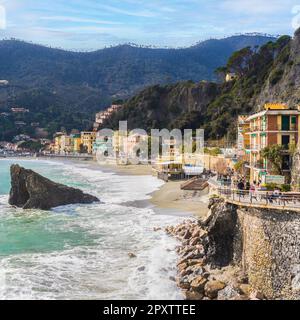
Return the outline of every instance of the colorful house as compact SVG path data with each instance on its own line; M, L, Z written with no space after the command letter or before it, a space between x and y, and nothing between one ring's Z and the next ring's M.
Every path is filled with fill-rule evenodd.
M249 128L247 134L250 139L250 144L246 151L249 155L250 180L253 181L271 182L272 164L268 160L261 157L261 152L265 147L275 145L281 145L284 149L282 156L282 167L281 169L286 183L290 174L292 157L289 151L290 145L297 145L298 141L300 126L300 110L289 109L285 104L266 104L263 111L254 114L248 117L245 121L249 123Z
M62 151L62 136L65 134L61 132L57 132L56 134L55 132L54 139L54 153L56 154L60 154Z
M70 137L71 138L72 150L75 153L80 153L81 149L80 147L82 142L81 141L81 134L71 134Z
M93 149L94 143L96 140L96 135L97 133L93 131L91 132L87 132L87 131L85 132L81 132L81 142L83 146L84 147L85 147L88 154L92 154L93 153Z
M240 115L238 117L237 144L238 154L237 154L239 159L241 159L245 161L249 161L249 151L246 151L250 149L250 137L248 134L250 127L250 122L246 121L249 116L247 115Z

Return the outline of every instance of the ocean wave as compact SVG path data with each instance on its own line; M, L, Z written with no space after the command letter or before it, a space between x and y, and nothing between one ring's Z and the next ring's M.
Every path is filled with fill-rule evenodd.
M60 207L48 212L38 210L24 211L7 206L8 195L0 196L2 234L0 236L2 241L0 247L0 299L166 299L183 298L171 278L175 276L176 256L174 248L178 243L162 231L154 232L154 227L162 227L182 221L183 217L155 213L151 208L137 208L122 204L127 201L136 201L148 199L149 193L157 190L162 183L153 177L121 176L88 168L84 165L39 162L34 164L36 170L50 177L54 177L70 185L80 185L83 190L97 195L104 203L97 203L89 205L74 205ZM136 254L136 259L130 259L128 252Z

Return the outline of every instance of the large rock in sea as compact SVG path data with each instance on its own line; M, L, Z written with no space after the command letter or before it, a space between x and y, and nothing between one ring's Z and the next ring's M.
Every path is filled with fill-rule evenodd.
M89 204L95 202L99 202L99 199L91 195L83 193L81 190L73 188L60 184L54 182L46 178L31 170L28 170L17 165L12 165L10 170L11 174L11 187L9 200L9 204L26 209L36 209L49 210L52 208L64 205L75 204Z

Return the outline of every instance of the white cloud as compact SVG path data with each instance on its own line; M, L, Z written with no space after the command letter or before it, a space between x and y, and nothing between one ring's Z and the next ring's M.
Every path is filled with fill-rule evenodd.
M292 22L291 24L293 29L295 30L299 28L300 26L300 5L297 5L293 7L291 12L294 16L293 17Z
M292 7L292 2L296 1L285 0L287 1L277 0L227 0L222 2L221 7L227 11L234 12L247 15L248 14L273 14L281 11L285 11L290 4Z
M107 5L101 5L98 7L100 7L106 11L113 13L116 13L124 15L139 17L146 18L152 18L157 16L158 15L154 12L149 10L133 10L118 8L113 6Z
M6 29L6 11L4 6L0 5L0 29L4 29L2 30Z
M70 22L86 23L99 24L103 24L118 25L122 23L118 22L105 20L99 20L95 19L81 18L69 16L44 16L46 17L41 17L38 19L43 20L53 21Z

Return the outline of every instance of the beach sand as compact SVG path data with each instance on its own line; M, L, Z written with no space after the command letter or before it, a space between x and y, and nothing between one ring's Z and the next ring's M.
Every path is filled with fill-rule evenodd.
M168 209L173 209L177 210L191 213L198 217L205 217L208 211L208 197L206 192L196 193L193 191L185 191L180 188L182 181L169 181L163 185L160 189L152 194L152 198L150 201L151 203L159 208Z
M198 217L205 217L208 211L208 197L206 192L183 191L180 187L183 181L169 181L163 185L160 189L151 194L150 204L159 209L164 209L169 211L173 210L177 212L190 213ZM119 175L136 175L141 176L152 175L152 165L122 165L102 163L100 164L92 160L87 161L79 160L67 160L67 162L74 162L81 163L83 162L89 165L89 167L102 170L102 171L113 172ZM143 203L138 205L144 205Z
M99 169L103 168L106 170L110 170L120 175L135 175L139 176L148 175L152 175L152 169L151 165L126 165L106 164L99 164Z
M173 209L178 212L187 213L191 213L198 217L205 217L208 211L208 197L206 192L183 191L180 187L183 181L169 181L163 185L160 189L151 194L150 203L159 209L167 209L169 212ZM105 164L97 164L96 162L92 162L94 166L99 168L104 171L110 171L120 175L136 175L140 176L153 174L151 165L127 165Z
M151 194L150 203L159 209L167 209L168 211L175 210L176 212L191 213L198 217L205 217L208 211L208 197L206 192L183 191L180 187L183 181L169 181L163 185L160 189ZM95 168L98 168L104 171L108 171L113 172L119 175L136 175L141 176L148 175L152 175L152 165L128 165L106 164L98 164L97 162L91 161L89 164Z

